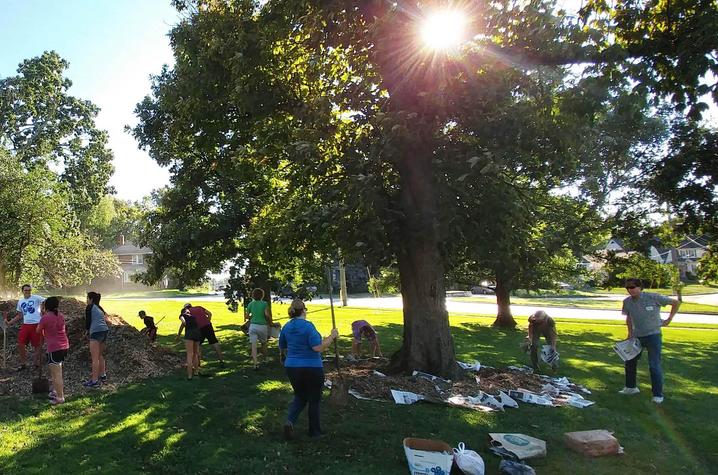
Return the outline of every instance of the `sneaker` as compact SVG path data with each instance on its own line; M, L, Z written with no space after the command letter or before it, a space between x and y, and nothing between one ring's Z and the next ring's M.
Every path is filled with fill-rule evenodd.
M108 378L106 374L104 374L99 377L101 378L99 378L102 383L106 383Z
M64 398L61 399L59 398L55 398L50 401L51 406L52 405L58 405L66 403Z
M640 392L639 388L635 387L631 388L627 387L625 387L621 390L617 392L620 394L627 395L632 395L637 394Z
M56 397L57 396L55 391L53 390L51 390L48 395L48 398L51 400L55 399Z
M90 380L83 382L83 386L87 388L91 388L95 389L101 387L102 383L99 379L96 381Z
M293 439L293 424L290 422L286 422L283 427L283 432L285 440L289 441Z
M664 401L664 397L662 396L655 396L652 398L652 402L657 403L655 404L660 404Z

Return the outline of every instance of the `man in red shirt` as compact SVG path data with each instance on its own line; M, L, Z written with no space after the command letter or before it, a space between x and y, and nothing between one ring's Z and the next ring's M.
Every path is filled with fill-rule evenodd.
M218 358L220 366L224 366L223 358L220 346L215 334L213 326L211 322L212 313L203 307L201 306L194 306L190 303L186 303L183 308L188 310L195 319L202 336L201 345L206 340L214 349Z

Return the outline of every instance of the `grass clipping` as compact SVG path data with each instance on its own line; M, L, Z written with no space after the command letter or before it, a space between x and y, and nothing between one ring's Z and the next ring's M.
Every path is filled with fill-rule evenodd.
M104 390L113 390L119 386L147 378L162 376L181 366L184 358L175 351L158 346L152 346L146 336L119 316L114 314L107 316L107 323L110 328L105 355L108 380L103 386ZM63 367L64 392L69 396L87 391L81 383L90 378L91 362L88 337L85 332L85 304L75 299L62 299L60 303L60 311L65 317L66 330L70 345ZM32 380L38 374L32 367L32 347L28 345L28 369L20 372L15 371L19 364L17 345L17 337L21 324L18 322L7 328L7 368L0 368L0 396L9 395L25 398L31 396ZM0 312L15 311L17 301L0 301ZM44 344L42 348L43 355L41 368L44 376L48 376L46 360L44 354L46 350Z

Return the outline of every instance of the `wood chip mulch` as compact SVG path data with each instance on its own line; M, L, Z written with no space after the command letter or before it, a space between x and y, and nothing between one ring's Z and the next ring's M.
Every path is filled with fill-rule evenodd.
M355 362L343 361L340 367L341 375L350 388L355 390L363 396L373 399L393 401L391 389L411 392L436 399L443 400L455 395L476 396L481 390L492 395L497 395L500 390L506 391L521 388L540 393L541 388L546 382L541 380L540 375L523 373L507 369L489 368L482 367L478 372L464 371L459 379L453 381L448 385L432 382L418 376L396 375L389 375L386 368L388 363L387 359L370 359ZM326 378L333 381L337 378L337 372L333 362L325 362L325 369ZM375 370L386 375L382 377L376 374Z
M105 356L108 382L102 386L101 391L113 390L122 385L148 378L162 376L182 366L184 359L183 355L170 349L150 345L148 338L118 315L108 315L107 322L110 329ZM87 392L82 383L90 377L91 363L88 338L85 332L85 303L75 299L61 299L60 312L65 315L66 330L70 344L68 355L63 364L64 389L67 397ZM7 328L7 368L0 367L0 396L10 395L22 398L31 397L32 380L38 374L31 366L32 349L28 346L28 369L16 373L19 362L17 350L17 337L21 322L17 322L11 327ZM0 312L14 311L17 301L0 301ZM44 377L48 374L43 345L43 355L41 368Z

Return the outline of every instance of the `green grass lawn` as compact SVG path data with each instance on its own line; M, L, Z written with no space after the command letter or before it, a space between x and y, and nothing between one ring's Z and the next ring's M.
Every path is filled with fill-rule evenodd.
M595 297L590 298L550 297L540 297L528 298L512 297L511 300L512 305L518 305L539 306L569 308L613 310L620 310L622 306L621 300L615 300L607 298ZM687 302L683 302L679 310L680 313L718 314L718 306ZM495 303L495 299L492 295L485 297L454 297L450 299L459 302Z
M685 286L682 290L682 295L690 295L711 294L718 293L718 286L713 285L695 284L690 284ZM604 293L625 294L626 290L621 287L616 288L604 289L596 289L596 293ZM673 295L675 294L672 289L645 289L646 291L668 295Z
M482 455L490 475L498 472L499 459L486 450L487 432L522 432L548 441L548 457L529 462L539 473L594 474L635 473L674 474L678 473L713 474L718 463L718 429L713 422L718 386L718 327L701 330L671 327L664 331L664 366L667 401L661 406L652 405L645 356L639 368L640 396L625 397L615 393L623 386L623 369L610 344L625 336L625 326L559 321L561 374L589 387L597 404L587 409L528 407L489 414L430 404L399 406L389 403L355 401L343 411L322 404L323 428L329 435L318 442L306 439L306 413L297 425L298 440L288 443L281 438L281 427L292 391L274 355L271 364L255 372L250 369L247 338L238 331L240 316L229 313L221 302L205 304L215 315L215 325L229 365L220 369L209 354L207 368L215 375L186 382L180 369L174 374L125 387L113 393L99 391L72 395L64 406L52 408L41 398L25 401L8 398L0 399L0 474L107 473L245 473L406 474L407 468L401 441L406 436L439 438L454 446L461 441ZM497 366L526 363L526 357L517 350L525 332L491 329L493 318L460 315L451 317L452 331L459 359ZM341 352L349 351L350 322L364 317L377 328L386 354L400 346L402 326L400 312L346 308L337 310ZM626 450L625 456L588 459L567 450L562 443L563 432L603 428L613 431ZM122 314L139 328L138 309L156 316L168 315L160 325L161 344L172 344L178 325L177 316L181 301L106 301L106 310ZM331 326L330 314L325 308L308 316L325 335ZM277 305L274 314L284 316L287 306Z

